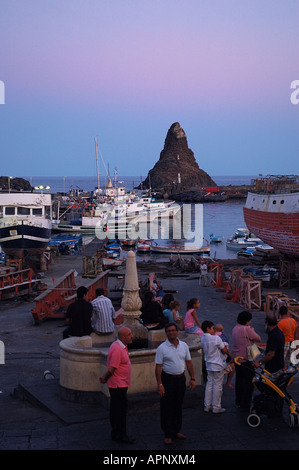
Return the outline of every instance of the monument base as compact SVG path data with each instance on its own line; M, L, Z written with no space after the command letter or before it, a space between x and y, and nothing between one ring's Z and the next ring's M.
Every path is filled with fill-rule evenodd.
M98 400L98 392L102 392L107 397L109 397L109 392L107 384L101 384L99 378L107 371L107 359L109 346L99 344L99 335L93 335L81 337L73 337L65 339L60 342L60 383L65 399L72 400L80 400L84 397L89 400ZM155 373L155 362L156 348L130 349L129 354L132 368L131 377L131 384L128 390L128 395L150 392L156 392L157 388ZM191 340L195 335L184 335L189 336L190 344L188 343L195 372L196 385L201 385L202 381L202 353L200 345L199 338L193 338L193 345Z

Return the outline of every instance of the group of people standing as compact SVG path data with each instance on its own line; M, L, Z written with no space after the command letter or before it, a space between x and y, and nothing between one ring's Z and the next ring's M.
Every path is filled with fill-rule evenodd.
M263 367L271 374L290 364L291 343L297 336L297 322L289 316L285 306L281 307L279 313L280 319L279 323L274 317L266 317L265 325L268 336L264 357L254 362L248 355L248 347L262 340L251 325L252 315L248 310L241 311L238 315L236 324L232 331L232 343L230 348L228 340L224 334L222 325L215 325L212 321L206 320L200 323L196 312L200 305L198 298L193 298L188 301L184 319L179 313L180 303L170 294L163 295L162 305L155 298L155 294L149 291L145 293L141 310L141 320L148 329L165 329L166 340L157 347L155 359L155 374L160 402L160 416L165 444L171 444L176 439L186 439L185 435L181 433L182 419L182 409L186 388L186 372L188 372L190 389L194 391L196 384L194 370L188 345L179 338L179 330L183 328L185 332L200 335L206 373L206 379L204 399L204 412L221 413L226 412L221 403L225 373L229 378L227 384L235 389L235 403L238 408L249 411L253 393L253 379L256 368ZM127 435L126 419L127 413L127 392L131 379L131 366L128 347L133 341L132 331L125 326L118 329L118 337L110 346L107 361L107 371L99 378L100 382L108 385L110 396L110 408L111 440L130 444L136 440ZM101 334L109 334L113 331L116 314L111 301L104 294L102 289L96 291L96 298L91 303L86 301L87 289L81 286L77 292L77 300L68 307L66 318L70 323L63 336L81 336L95 331ZM231 385L231 379L235 372L235 385Z
M211 410L216 413L225 412L221 405L221 400L224 374L227 372L231 375L229 367L233 366L235 373L235 403L237 407L245 411L250 411L254 388L253 379L257 368L261 367L267 370L270 374L278 371L290 365L291 344L297 337L297 322L289 316L286 307L282 306L279 312L280 321L272 316L266 316L265 327L268 337L266 344L265 353L263 357L258 356L258 360L254 360L250 357L248 348L254 343L260 343L261 338L251 325L252 315L248 310L241 311L238 315L236 324L232 331L232 347L230 352L228 345L221 336L217 336L213 322L207 321L202 322L203 335L201 342L205 358L207 373L207 379L204 402L204 411L208 412Z

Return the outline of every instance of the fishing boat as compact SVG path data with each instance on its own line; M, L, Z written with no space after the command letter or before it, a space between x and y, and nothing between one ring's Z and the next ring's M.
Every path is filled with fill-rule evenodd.
M246 203L243 209L245 222L249 230L252 231L265 242L282 253L299 259L299 177L291 175L287 176L271 175L266 177L255 180L255 192L248 192Z
M6 254L17 257L23 257L27 255L40 255L46 250L51 237L52 221L52 209L51 194L29 193L10 193L0 193L0 244L2 249Z

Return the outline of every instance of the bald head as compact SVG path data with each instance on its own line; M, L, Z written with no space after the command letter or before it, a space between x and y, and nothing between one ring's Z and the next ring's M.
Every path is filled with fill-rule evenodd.
M118 338L122 343L126 345L132 343L133 336L131 331L129 328L125 327L121 327L118 331Z

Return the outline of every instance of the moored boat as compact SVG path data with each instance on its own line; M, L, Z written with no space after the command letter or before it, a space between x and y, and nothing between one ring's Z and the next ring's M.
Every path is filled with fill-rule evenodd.
M198 246L184 245L180 245L166 246L151 244L151 251L161 253L183 254L204 253L209 253L210 251L210 246L204 246L200 247Z
M223 237L219 235L216 235L212 233L210 233L210 243L222 243L223 239Z
M255 238L231 238L227 240L226 245L227 248L233 250L239 251L243 249L246 249L250 247L254 247L261 243L263 241L259 238L253 237Z

